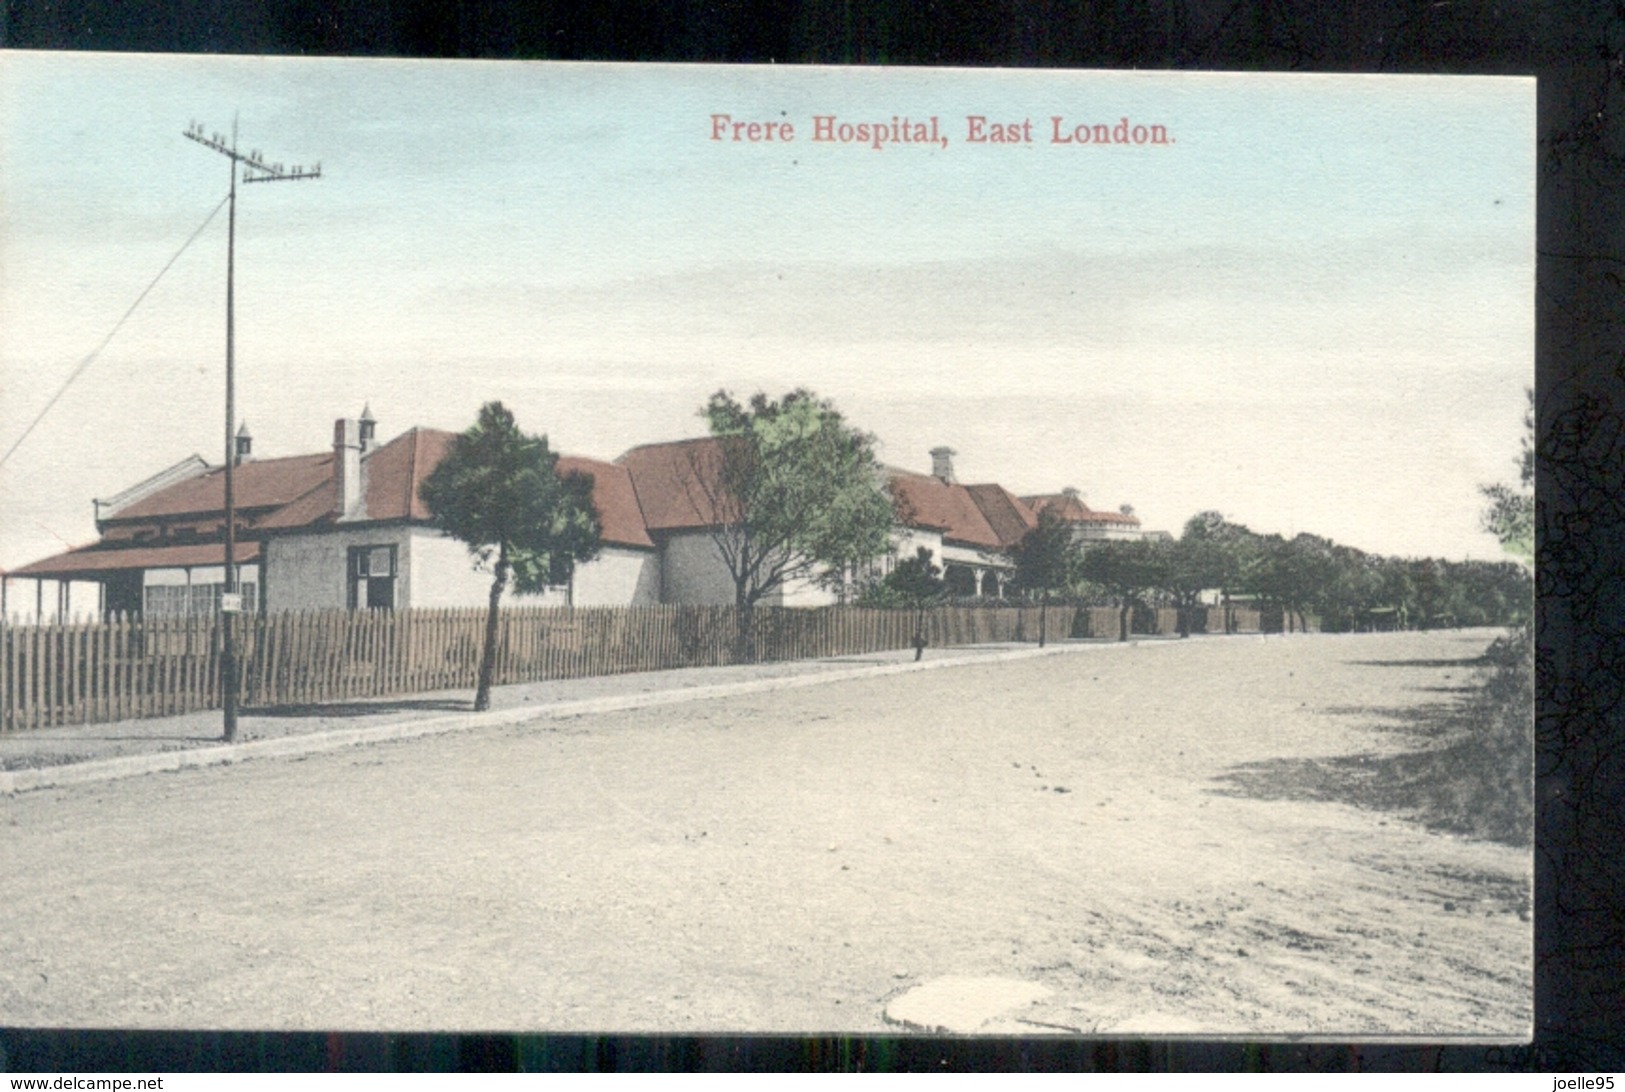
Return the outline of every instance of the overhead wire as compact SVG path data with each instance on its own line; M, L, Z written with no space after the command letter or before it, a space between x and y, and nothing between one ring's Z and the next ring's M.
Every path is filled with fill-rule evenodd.
M228 193L151 280L99 344L75 368L9 449L0 458L0 465L4 465L50 411L72 384L100 354L166 273L209 225L231 197Z

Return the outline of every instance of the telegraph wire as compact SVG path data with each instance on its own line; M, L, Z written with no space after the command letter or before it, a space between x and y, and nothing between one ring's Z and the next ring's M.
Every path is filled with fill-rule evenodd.
M70 386L88 367L106 347L151 291L180 257L201 234L230 199L228 194L211 212L203 222L182 245L142 291L97 347L82 360L44 407L0 459L0 466L3 466L54 406Z

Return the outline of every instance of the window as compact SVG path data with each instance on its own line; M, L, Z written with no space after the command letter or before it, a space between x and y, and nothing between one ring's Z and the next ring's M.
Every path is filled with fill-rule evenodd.
M348 606L350 610L366 609L391 609L395 608L396 559L396 546L353 546L349 551Z
M143 613L150 617L183 615L189 613L189 588L184 585L171 585L169 586L149 586L144 589Z
M224 587L222 583L197 583L199 584L149 585L143 589L143 613L150 617L177 617L191 615L211 615L218 612ZM253 582L240 582L238 588L244 612L253 612L258 605L257 585Z

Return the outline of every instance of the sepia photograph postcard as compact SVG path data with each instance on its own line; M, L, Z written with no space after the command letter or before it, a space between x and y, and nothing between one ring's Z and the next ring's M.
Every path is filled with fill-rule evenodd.
M1519 1044L1533 1034L1532 434L1535 250L1535 84L1531 78L379 60L6 52L0 56L0 827L0 1027L1158 1038Z

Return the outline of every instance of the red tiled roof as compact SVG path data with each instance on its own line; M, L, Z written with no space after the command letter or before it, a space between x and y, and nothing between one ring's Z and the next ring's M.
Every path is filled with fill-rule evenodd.
M576 472L585 473L593 479L593 502L599 516L602 540L607 544L651 548L655 546L647 532L630 473L624 466L576 456L560 456L557 468L560 475Z
M730 501L720 485L720 450L714 437L639 446L625 453L618 462L629 470L646 525L651 532L701 529L726 523ZM1000 549L1017 541L1037 519L1020 501L997 485L970 487L945 483L934 477L888 468L893 500L900 522L942 531L946 539L986 549ZM971 490L980 490L1000 529L996 530Z
M73 550L38 561L7 573L8 577L24 576L45 579L84 577L89 574L137 569L195 567L223 564L224 543L204 544L122 548L106 548L98 544ZM235 558L241 564L259 559L260 548L258 542L238 542L235 548Z
M945 539L989 550L1001 549L1006 545L976 502L968 488L956 483L946 483L937 477L889 468L893 498L901 520L910 526L941 530Z
M575 456L560 456L559 472L581 471L593 477L593 495L605 543L653 549L652 532L709 528L727 522L730 500L720 486L720 446L708 437L634 447L612 463ZM1037 512L1052 505L1069 520L1138 526L1137 517L1092 511L1075 496L1063 494L1018 498L997 484L964 485L889 467L886 472L899 520L907 525L941 531L945 540L987 550L1002 550L1015 544L1036 522ZM236 472L237 504L243 509L274 509L249 527L255 530L315 530L334 525L334 455L327 453L245 462ZM457 434L435 429L413 428L364 456L365 521L427 521L431 516L418 494L419 486L446 455ZM219 563L220 546L212 543L116 548L110 544L124 528L109 526L106 541L31 564L8 575L32 576ZM223 514L223 471L218 468L161 490L118 513L109 524ZM238 545L239 561L258 558L258 544L248 541Z
M965 487L1004 546L1014 546L1037 524L1036 513L1026 504L998 484L978 484Z
M716 439L710 437L638 446L625 453L617 462L628 470L647 529L652 532L702 529L728 522L729 499L720 485L720 451ZM946 539L985 549L1001 549L1017 542L1036 521L1036 515L1018 499L998 485L965 487L928 476L889 468L893 499L900 520L910 525L942 531Z
M713 437L639 446L628 451L616 461L628 471L647 530L655 532L713 527L727 522L728 499L720 485L721 453L718 443Z
M368 519L387 520L403 519L428 520L431 514L418 495L418 487L446 455L456 438L455 433L429 428L413 428L370 454L366 461L366 515Z
M418 496L418 487L444 456L456 434L436 429L414 428L367 454L362 461L366 493L365 519L373 521L428 520L430 514ZM334 522L335 494L332 454L322 456L324 475L315 487L259 523L260 528L281 530L312 527Z
M300 528L315 525L326 519L331 520L335 502L334 495L333 455L321 456L324 475L315 485L301 496L259 521L256 527L269 530Z
M270 508L287 504L330 476L330 453L251 461L239 465L234 472L234 499L239 510ZM224 512L224 467L218 467L154 493L118 512L109 522Z
M1137 526L1141 523L1138 517L1117 512L1104 512L1092 510L1074 494L1063 493L1057 494L1031 496L1020 498L1036 513L1052 507L1061 518L1074 522L1112 523L1128 526Z
M335 525L334 455L327 453L244 463L236 469L235 489L239 508L281 505L252 525L252 529L269 531L311 529ZM447 454L457 434L432 428L413 428L367 454L363 459L367 521L429 521L431 514L418 495L419 486ZM594 476L593 502L599 511L606 543L652 548L626 471L616 465L578 457L560 456L560 470L581 469ZM223 514L223 471L217 470L165 489L119 513L118 519L150 519L175 515Z

